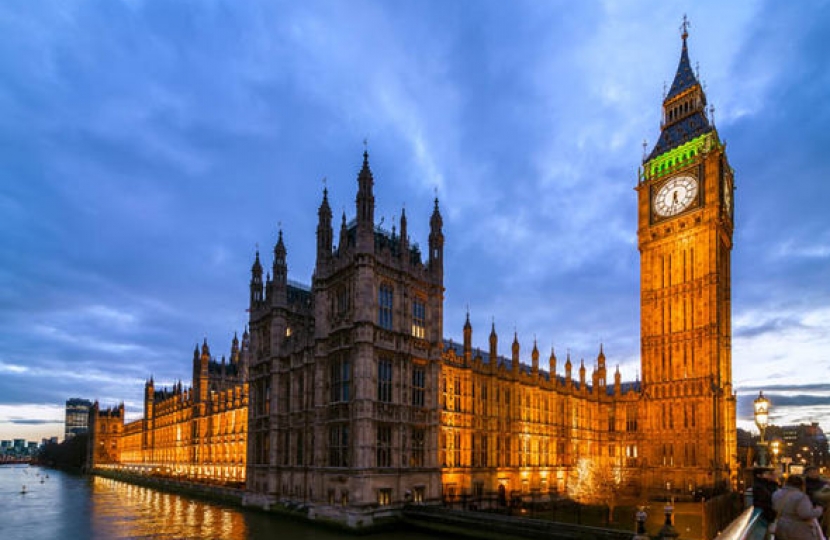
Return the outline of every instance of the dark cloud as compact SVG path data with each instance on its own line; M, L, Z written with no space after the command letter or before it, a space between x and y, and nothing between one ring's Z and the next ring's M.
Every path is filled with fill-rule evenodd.
M19 418L12 418L8 420L9 423L23 425L50 425L58 423L64 423L60 420L48 419L33 419L29 418L25 419ZM0 424L5 421L0 420Z

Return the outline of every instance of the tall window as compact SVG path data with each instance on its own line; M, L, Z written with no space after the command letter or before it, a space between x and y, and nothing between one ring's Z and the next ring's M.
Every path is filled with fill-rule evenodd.
M384 284L379 287L378 302L378 325L385 329L391 330L393 326L393 320L392 315L393 311L393 290L391 286Z
M392 402L392 361L388 359L382 359L378 361L378 395L377 397L378 401L389 403Z
M378 425L377 430L376 449L377 467L391 467L391 453L392 431L392 427L388 425Z
M414 428L412 431L412 446L410 462L410 467L423 467L425 460L425 430L418 428Z
M343 315L347 313L350 308L350 303L349 290L345 287L341 287L336 294L336 315Z
M350 401L350 372L351 374L350 362L347 356L343 355L335 358L330 365L330 402L334 403Z
M420 300L414 300L412 306L412 336L418 338L423 339L425 336L425 328L426 318L425 303Z
M329 428L329 466L334 467L349 467L349 426L342 424L334 425Z
M412 406L423 408L425 405L425 369L422 367L414 367L412 374Z

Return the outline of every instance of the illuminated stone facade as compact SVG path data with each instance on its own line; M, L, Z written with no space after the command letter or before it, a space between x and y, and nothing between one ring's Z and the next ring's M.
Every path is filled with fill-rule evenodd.
M569 357L560 373L552 350L544 370L536 343L524 358L514 334L509 359L499 355L495 326L490 331L488 352L474 351L468 316L462 345L444 341L442 324L444 236L437 199L431 219L426 260L408 238L406 216L402 211L399 229L383 230L374 223L373 178L366 153L357 179L356 218L349 223L343 214L336 248L327 191L318 210L317 257L311 287L288 282L287 250L280 230L271 275L266 278L257 252L250 281L251 375L250 443L248 450L248 503L265 505L285 499L313 506L316 512L348 520L366 520L366 512L413 501L509 501L560 494L577 496L584 470L614 469L621 490L644 498L654 494L690 495L699 489L728 488L736 470L735 401L731 386L730 256L732 232L732 172L715 129L708 119L704 92L690 68L685 34L678 72L665 101L660 140L644 162L637 187L642 284L642 381L623 383L617 369L610 384L602 346L593 365L574 367Z
M731 274L733 173L707 110L704 92L690 67L685 34L679 68L664 103L660 139L645 160L638 181L638 245L641 255L641 380L623 383L618 368L611 382L602 345L593 365L575 367L568 356L561 368L552 349L543 367L536 342L524 357L515 333L507 356L500 356L495 324L490 330L488 351L475 350L468 315L461 345L443 340L443 223L437 199L431 215L426 254L409 238L406 213L388 231L374 223L374 180L366 152L357 178L356 217L349 222L342 216L336 243L327 190L318 209L316 265L309 287L288 280L287 248L281 230L273 252L273 265L266 274L257 251L250 277L250 337L234 343L230 364L213 362L206 344L194 353L193 389L156 390L152 380L146 384L144 419L124 425L122 408L97 415L94 459L100 465L114 464L202 480L246 483L246 504L267 506L278 501L301 503L320 515L358 525L406 502L458 501L502 504L558 494L578 497L585 471L613 470L622 491L644 498L654 494L688 495L699 489L726 488L736 480L735 398L731 386Z
M648 485L683 491L700 486L734 484L737 478L736 400L732 388L731 335L731 257L733 225L733 173L714 125L709 118L705 93L690 66L685 34L676 78L664 100L660 139L643 164L638 185L638 245L641 256L641 342L643 423L645 480Z
M441 488L438 459L439 419L438 387L441 375L443 284L443 243L442 222L437 199L431 218L427 258L408 237L406 214L402 211L398 230L384 230L374 224L373 178L366 153L358 176L357 217L349 224L342 215L338 246L334 249L332 215L325 190L318 212L317 259L311 288L287 282L286 250L281 231L274 250L273 277L263 281L263 270L257 253L250 282L251 389L247 485L250 504L267 504L282 498L317 503L318 511L336 514L338 519L363 520L350 510L411 500L438 500Z
M238 339L233 340L230 362L212 360L207 342L193 352L193 388L185 388L179 382L170 388L157 389L152 378L145 384L144 418L125 424L123 403L118 408L99 410L97 402L93 408L92 418L94 422L91 466L186 478L192 480L236 484L244 483L245 477L247 436L248 392L245 382L247 367L247 333L243 338L241 349Z

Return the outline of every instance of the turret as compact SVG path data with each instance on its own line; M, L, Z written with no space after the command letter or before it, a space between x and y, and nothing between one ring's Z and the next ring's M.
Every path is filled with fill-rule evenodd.
M565 373L566 385L569 386L572 384L572 364L569 351L567 354L565 366Z
M493 321L489 338L489 352L490 366L492 371L495 371L497 369L498 359L497 344L498 346L498 338L495 330L494 321Z
M207 401L208 393L208 380L210 356L210 350L205 337L201 350L201 353L198 358L198 365L194 366L193 383L196 393L195 400L203 403Z
M532 358L532 373L534 377L538 376L539 370L539 351L537 347L537 343L534 338L534 344L531 356Z
M257 249L254 263L253 263L251 270L252 275L250 285L250 307L252 311L257 304L263 301L263 282L262 278L263 274L263 270L259 256L259 252Z
M230 359L230 363L237 366L239 359L239 341L236 332L235 333L232 341Z
M287 304L287 251L283 239L283 233L280 228L278 235L278 240L274 248L274 260L272 268L273 274L273 280L271 284L271 299L272 305L283 306Z
M581 364L579 372L580 380L580 390L585 392L586 388L586 369L584 365L584 359L581 359Z
M463 332L464 339L463 346L464 361L464 365L470 365L471 358L472 354L472 329L469 317L469 312L468 310L465 322Z
M597 359L597 381L596 385L603 389L606 387L607 374L606 365L606 358L604 354L602 344L600 344L600 350Z
M357 246L359 251L364 252L370 252L374 250L374 218L375 202L373 192L373 176L369 166L368 157L368 152L364 150L363 157L363 164L358 176L358 192L356 198L357 220Z
M342 215L340 232L339 237L338 252L343 253L347 246L348 242L348 231L347 226L346 215L343 211Z
M614 392L617 396L621 394L621 374L619 370L619 366L617 366L616 369L614 377Z
M443 222L439 209L438 199L436 198L434 204L434 210L430 220L429 251L429 267L432 272L436 274L439 278L443 279L443 254L444 238L442 230Z
M287 253L283 239L283 233L280 228L278 235L278 240L274 248L273 277L273 281L277 286L286 284L287 280L287 266L286 257Z
M318 211L317 244L317 265L319 270L320 265L325 263L331 258L333 239L332 212L327 197L327 189L323 189L323 199Z
M557 365L557 361L554 350L552 345L549 360L549 369L551 381L553 382L555 381Z
M145 383L144 410L143 450L152 450L154 445L154 395L155 393L153 376Z
M405 213L405 208L402 208L400 222L400 250L401 254L406 254L408 247L408 236L407 221Z
M242 339L239 358L239 364L238 368L241 381L246 382L248 379L248 368L250 361L250 336L246 325L246 327Z
M511 368L514 373L518 373L520 360L519 361L520 347L516 332L514 332L514 340L512 344L512 357Z

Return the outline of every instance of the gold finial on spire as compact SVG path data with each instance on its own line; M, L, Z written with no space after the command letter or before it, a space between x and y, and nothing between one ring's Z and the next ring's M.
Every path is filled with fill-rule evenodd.
M690 22L689 22L686 14L683 15L683 20L680 26L681 34L681 36L684 41L687 39L688 35L688 29L690 26Z

